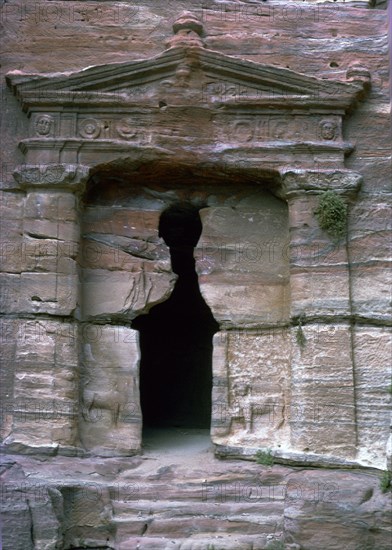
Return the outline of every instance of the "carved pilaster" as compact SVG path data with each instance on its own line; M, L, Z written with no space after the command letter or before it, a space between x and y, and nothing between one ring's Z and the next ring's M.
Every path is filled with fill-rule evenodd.
M346 198L356 193L361 181L360 175L342 170L325 172L305 171L289 171L283 177L283 189L289 205L291 315L294 325L292 331L292 368L291 391L292 396L291 435L292 445L301 451L320 453L337 453L346 459L355 457L356 431L353 359L350 320L351 312L349 267L346 242L346 236L336 242L320 228L315 212L318 207L321 193L327 190L333 190Z

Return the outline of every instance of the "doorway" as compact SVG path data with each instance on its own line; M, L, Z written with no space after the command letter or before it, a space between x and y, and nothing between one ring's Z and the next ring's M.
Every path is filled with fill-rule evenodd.
M211 416L212 370L212 336L220 328L200 292L193 254L202 230L198 207L186 202L179 202L162 211L159 222L159 234L170 249L172 268L178 277L173 291L168 300L156 306L146 315L141 315L133 321L132 326L140 332L140 397L144 428L210 428Z

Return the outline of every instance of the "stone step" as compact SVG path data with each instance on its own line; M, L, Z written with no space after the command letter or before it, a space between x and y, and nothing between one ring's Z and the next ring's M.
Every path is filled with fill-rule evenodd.
M143 518L124 518L121 520L114 518L114 523L117 528L117 539L121 539L125 536L142 534L148 531L150 535L159 536L178 536L189 537L196 533L225 533L260 534L264 533L269 534L275 533L282 518L273 517L260 521L259 518L245 518L240 516L222 517L211 517L200 515L172 519L168 518L145 517Z
M146 536L155 538L164 537L166 541L172 539L176 542L179 538L190 539L196 536L208 536L213 537L217 535L224 537L232 536L236 533L247 537L274 536L282 530L283 502L255 504L251 503L213 503L208 502L190 503L161 501L157 502L143 501L136 503L112 502L113 508L113 515L112 520L116 528L116 540L121 544L130 538L140 536L144 540Z
M154 514L168 514L172 517L188 515L192 515L196 512L211 515L215 515L220 516L225 514L252 515L261 517L265 515L281 514L283 510L283 500L273 500L246 502L224 501L220 502L212 499L208 501L191 502L175 501L162 501L140 500L133 502L112 501L113 513L118 517L134 516L136 514L147 516Z
M195 537L184 539L170 539L170 538L146 536L140 537L131 537L119 543L115 550L215 550L264 550L270 546L270 548L279 548L278 543L281 539L279 537L260 535L248 536L228 535L224 536L211 533L210 537L204 534L200 537ZM277 545L271 546L275 540Z

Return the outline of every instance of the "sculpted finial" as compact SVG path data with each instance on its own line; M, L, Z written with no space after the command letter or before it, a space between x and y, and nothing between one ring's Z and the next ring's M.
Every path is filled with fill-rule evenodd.
M201 37L204 33L204 28L202 22L192 13L188 11L183 11L173 23L173 28L174 36L167 41L167 47L173 47L181 45L183 46L200 47L204 47L204 43Z

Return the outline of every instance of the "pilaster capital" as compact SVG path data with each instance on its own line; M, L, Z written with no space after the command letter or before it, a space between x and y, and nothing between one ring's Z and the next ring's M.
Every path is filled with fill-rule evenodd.
M348 170L312 170L291 169L281 172L281 183L282 187L281 194L287 199L308 194L319 194L328 190L332 190L344 196L351 196L357 194L362 182L362 176L355 172Z
M71 192L77 192L81 190L88 179L90 168L87 166L76 164L50 163L48 164L35 164L33 165L25 164L17 166L13 173L14 178L22 188L45 188L67 190Z

